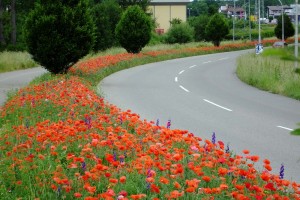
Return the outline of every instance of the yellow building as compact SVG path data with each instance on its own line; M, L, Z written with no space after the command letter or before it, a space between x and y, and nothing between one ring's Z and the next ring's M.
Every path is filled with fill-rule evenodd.
M186 21L187 17L187 4L190 3L190 0L151 0L149 7L149 11L155 19L158 26L157 28L157 32L160 33L165 33L170 27L170 21L175 18L180 19L184 22Z

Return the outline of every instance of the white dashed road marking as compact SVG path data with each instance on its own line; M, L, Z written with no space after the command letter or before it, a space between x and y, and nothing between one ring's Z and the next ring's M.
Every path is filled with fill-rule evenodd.
M204 101L211 104L223 109L228 111L232 112L232 110L225 107L219 105L215 103L205 99L203 99Z

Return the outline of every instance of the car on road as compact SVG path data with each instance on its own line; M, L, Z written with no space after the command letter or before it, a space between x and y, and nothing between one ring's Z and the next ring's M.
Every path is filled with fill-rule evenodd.
M289 45L285 42L281 41L277 41L275 42L274 42L272 46L275 48L284 47L288 46Z

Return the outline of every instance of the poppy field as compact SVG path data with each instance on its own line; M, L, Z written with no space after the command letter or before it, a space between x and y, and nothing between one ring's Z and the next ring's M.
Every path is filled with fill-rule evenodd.
M123 62L129 62L133 59L143 59L147 57L157 57L168 54L188 55L203 54L207 51L216 52L238 49L235 45L217 49L189 49L182 51L147 52L136 55L130 54L112 55L79 62L70 71L67 75L50 76L39 82L20 89L16 95L10 98L0 110L0 199L42 199L126 200L143 199L155 200L164 199L181 199L185 200L208 199L300 199L300 184L284 179L284 165L279 172L273 172L270 161L255 155L245 149L242 155L232 154L230 147L217 139L217 134L212 133L211 138L200 138L186 130L172 129L172 121L162 125L157 121L149 121L141 119L138 114L134 113L129 110L123 111L103 99L96 94L94 87L99 81L95 82L91 76L100 77L99 73L103 73L103 68L112 68ZM263 171L257 171L255 166L260 159L263 159ZM254 44L244 44L238 48L245 48Z

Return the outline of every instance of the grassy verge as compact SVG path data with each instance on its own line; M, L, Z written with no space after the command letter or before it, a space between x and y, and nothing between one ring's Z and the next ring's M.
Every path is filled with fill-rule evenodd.
M36 66L38 65L34 62L29 54L25 52L11 52L3 51L5 52L0 52L0 73L7 72L11 71L24 69L31 68Z
M295 99L300 100L300 74L295 73L294 64L294 58L292 54L290 49L272 49L265 49L262 55L249 54L241 56L238 60L237 74L240 79L248 84L253 86L270 92L287 96Z
M269 160L264 160L264 172L258 172L254 166L259 159L258 155L251 155L246 149L243 155L234 155L223 142L217 140L218 135L214 134L208 139L200 139L187 131L175 130L155 122L149 122L140 120L138 115L129 111L122 111L115 106L106 104L103 99L98 97L94 90L100 79L113 72L140 64L173 58L246 48L248 45L229 45L221 48L202 47L173 50L150 51L137 55L123 53L114 55L106 55L82 61L71 69L70 74L61 76L53 76L47 74L34 81L30 86L21 89L16 96L12 97L0 111L0 196L4 199L82 199L86 200L111 199L125 200L144 199L158 200L163 199L183 199L187 200L206 199L299 199L300 184L291 182L283 178L283 172L271 174L272 169ZM252 49L254 44L249 44Z

